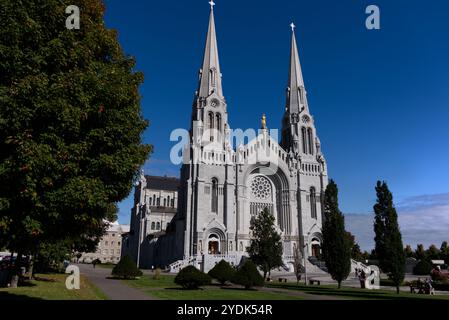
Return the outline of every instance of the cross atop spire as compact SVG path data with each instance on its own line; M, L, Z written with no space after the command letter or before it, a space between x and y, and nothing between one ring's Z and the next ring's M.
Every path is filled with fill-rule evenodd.
M211 9L212 11L215 5L216 5L214 1L212 0L209 2L209 3L211 7Z
M296 114L300 113L304 109L308 110L306 99L306 95L302 72L301 67L295 35L294 31L295 27L294 23L291 24L292 32L290 60L290 67L288 84L287 103L286 108L290 114L296 113Z
M219 62L218 49L215 25L213 7L215 4L213 0L208 3L212 6L211 7L207 37L202 68L200 72L200 80L198 92L198 96L202 98L208 98L212 93L216 93L218 96L223 97L221 81L221 74Z
M296 25L292 22L290 25L290 26L292 30L293 33L296 27Z

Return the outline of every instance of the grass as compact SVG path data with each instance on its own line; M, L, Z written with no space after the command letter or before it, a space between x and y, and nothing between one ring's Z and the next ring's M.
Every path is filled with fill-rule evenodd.
M174 276L162 275L159 280L155 280L150 276L144 276L135 280L123 280L128 285L140 289L151 296L167 300L297 300L302 298L291 294L282 294L256 290L245 290L238 288L222 288L218 286L210 286L197 290L185 290L174 283Z
M115 264L111 264L109 263L107 264L97 264L96 267L98 267L108 269L113 269L115 266Z
M17 288L0 288L0 300L105 300L106 298L103 292L92 284L82 275L80 279L80 290L68 290L65 286L66 274L38 274L36 276L37 280L26 281L23 285Z
M320 285L306 286L302 284L298 285L294 283L280 283L278 284L268 284L267 287L274 288L280 288L298 291L310 294L330 296L335 296L352 299L376 299L387 300L432 300L449 300L449 295L429 295L413 294L402 292L397 295L395 291L387 290L373 290L343 287L339 290L336 286L328 285Z

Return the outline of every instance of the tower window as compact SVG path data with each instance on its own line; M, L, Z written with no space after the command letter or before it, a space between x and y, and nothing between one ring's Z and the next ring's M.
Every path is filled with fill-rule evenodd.
M307 129L308 137L308 148L309 154L313 155L314 154L313 147L313 132L311 128L309 128Z
M151 225L151 230L155 230L155 222L152 222Z
M156 225L156 229L159 230L160 230L161 227L160 222L157 222Z
M209 124L210 138L211 143L213 141L213 137L214 121L214 115L211 111L208 116L209 118Z
M221 131L221 115L222 114L218 113L216 115L216 127L218 131Z
M302 127L301 129L302 135L302 139L303 153L306 154L307 154L307 132L305 127Z
M316 191L314 187L311 187L310 190L310 196L311 212L311 216L313 219L317 219L316 201Z
M211 86L214 87L216 86L216 71L215 69L211 69L210 72L210 76Z
M212 188L211 207L211 211L215 213L217 213L218 209L218 183L216 179L213 179L212 182Z

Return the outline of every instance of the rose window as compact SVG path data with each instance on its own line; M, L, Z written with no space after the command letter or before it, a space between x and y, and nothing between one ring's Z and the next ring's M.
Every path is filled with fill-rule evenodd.
M271 185L268 179L262 176L257 176L255 177L254 177L251 183L251 191L254 197L258 199L265 200L266 200L270 199L271 195Z

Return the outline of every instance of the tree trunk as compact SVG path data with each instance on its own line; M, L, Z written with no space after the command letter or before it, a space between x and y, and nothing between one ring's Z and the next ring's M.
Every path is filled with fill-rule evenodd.
M399 286L400 285L396 286L396 293L399 294L400 293L400 289Z
M11 288L17 288L18 286L19 278L21 263L22 253L20 252L18 252L15 264L15 266L13 269L13 273L10 285Z
M338 289L342 288L341 287L341 281L338 281Z

